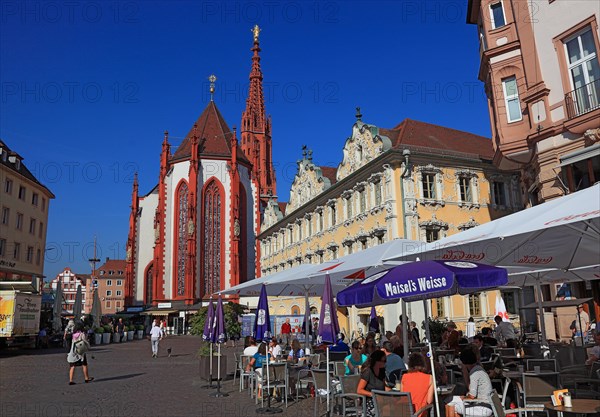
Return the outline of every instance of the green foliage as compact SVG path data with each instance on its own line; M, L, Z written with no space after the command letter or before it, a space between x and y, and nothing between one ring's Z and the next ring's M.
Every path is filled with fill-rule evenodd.
M225 321L226 336L229 338L241 335L241 325L238 321L238 317L243 314L244 306L233 302L229 302L223 306ZM207 314L208 307L202 307L191 319L190 323L191 329L191 334L196 335L202 335Z
M105 334L106 333L112 333L112 329L113 330L111 325L109 324L107 324L103 326Z
M140 331L140 330L143 331L144 329L144 325L142 324L140 324L136 326L137 330Z
M431 342L440 342L444 331L449 322L445 321L441 321L438 319L432 319L428 317L429 326L431 338Z
M96 334L100 334L104 333L104 328L102 327L98 327L94 328L94 333Z

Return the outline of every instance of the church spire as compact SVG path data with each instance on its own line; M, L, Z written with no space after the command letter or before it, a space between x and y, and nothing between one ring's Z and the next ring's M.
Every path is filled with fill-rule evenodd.
M260 53L259 36L261 30L256 24L252 30L253 35L252 60L252 65L249 77L249 90L245 109L242 115L241 128L241 146L242 150L252 164L252 177L257 183L259 190L259 197L265 204L269 197L276 194L276 182L272 162L271 126L270 119L266 116L262 83L263 77L260 65Z

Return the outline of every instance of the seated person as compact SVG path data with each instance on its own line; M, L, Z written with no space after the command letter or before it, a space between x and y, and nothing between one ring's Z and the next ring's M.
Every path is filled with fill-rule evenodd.
M395 384L397 377L399 377L402 372L406 371L406 366L402 358L398 355L393 352L393 346L391 342L387 341L382 344L382 349L386 355L387 360L385 370L386 368L386 378L391 384Z
M276 359L281 356L282 349L281 348L276 337L273 337L269 343L269 354L273 357L271 358Z
M303 363L306 361L306 357L304 351L301 347L299 342L297 338L292 341L291 348L287 360L293 364Z
M389 391L390 389L385 383L385 376L386 354L381 350L376 350L369 358L365 365L360 378L357 389L357 394L366 396L367 398L366 406L367 410L367 417L374 417L374 407L371 390L384 390Z
M366 354L362 353L362 349L359 341L355 340L352 344L352 353L344 359L345 369L345 375L349 375L356 374L360 373L362 365L367 361L368 357Z
M401 391L410 393L413 404L413 408L415 412L433 402L434 392L434 388L433 379L431 375L427 373L426 360L424 356L420 353L413 353L409 355L408 364L408 371L403 376L401 383ZM420 417L425 417L426 412L422 412Z
M591 348L591 351L588 358L586 362L586 365L590 365L595 362L600 360L600 329L596 329L595 331L594 338L596 344L595 346Z
M498 341L493 337L492 336L492 329L488 327L484 327L481 332L483 339L484 344L488 345L489 346L494 347L498 345Z
M260 382L262 377L262 367L267 359L267 347L265 343L261 343L257 348L257 352L253 355L246 367L246 372L250 372L252 369L256 373L259 381L258 397L262 396L261 395L261 386Z
M485 344L483 336L478 334L473 337L473 343L477 348L479 352L480 362L486 362L491 360L491 355L494 353L493 348Z
M493 390L491 381L487 373L478 362L476 354L473 349L467 348L462 351L460 355L460 359L465 369L468 373L469 389L466 397L454 396L448 406L454 407L454 411L462 416L466 413L468 417L488 417L492 415L492 410L489 404L484 403L476 404L470 403L465 405L462 399L475 399L479 398L489 400ZM452 409L446 411L447 416L452 416Z
M345 336L342 332L341 334L340 332L339 339L336 344L330 347L330 352L345 352L349 354L350 350L349 346L345 343L344 338L345 340Z
M243 354L245 356L252 356L257 352L258 348L256 341L254 337L250 336L248 339L248 346L244 349Z

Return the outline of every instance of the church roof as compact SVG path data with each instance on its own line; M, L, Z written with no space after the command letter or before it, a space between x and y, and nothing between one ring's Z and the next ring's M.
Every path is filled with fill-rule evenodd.
M406 119L392 129L379 129L379 134L389 137L392 143L392 147L397 149L403 145L416 146L469 154L476 155L481 159L492 160L494 155L492 141L488 138L466 132L424 122L408 119Z
M188 159L191 155L192 143L192 138L195 133L199 137L199 156L209 157L210 156L231 158L231 147L230 142L232 133L220 112L212 100L206 107L195 123L197 130L192 127L182 142L173 155L172 160ZM248 162L248 160L242 151L240 147L237 147L237 160Z

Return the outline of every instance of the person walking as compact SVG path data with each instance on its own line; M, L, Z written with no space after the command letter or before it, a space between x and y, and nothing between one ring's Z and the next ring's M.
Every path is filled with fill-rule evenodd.
M287 317L285 321L282 325L281 328L282 339L285 344L285 349L289 349L290 347L291 326L289 317L288 319Z
M114 328L114 332L119 334L119 341L123 341L124 329L125 326L122 318L119 318L118 322L115 324Z
M75 385L74 377L75 367L82 367L82 368L86 384L94 380L94 378L89 376L87 358L86 353L89 348L89 345L83 325L80 323L74 326L74 331L72 335L72 340L70 350L67 356L67 361L69 364L69 385Z
M159 343L163 336L162 330L160 329L159 325L158 320L154 319L153 325L150 331L150 338L152 346L152 357L157 359L158 355Z

